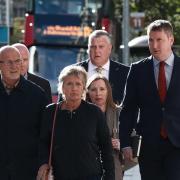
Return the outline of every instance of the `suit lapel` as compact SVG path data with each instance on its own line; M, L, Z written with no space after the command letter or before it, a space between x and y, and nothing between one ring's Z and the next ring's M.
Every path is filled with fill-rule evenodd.
M88 65L89 59L85 61L82 63L82 65L88 73Z
M156 95L158 95L159 97L158 88L156 82L154 71L154 66L152 56L150 62L151 62L150 65L152 67L148 68L150 71L149 73L151 77L151 81L152 83L151 87L153 87L153 91L155 91Z
M155 99L159 99L160 102L160 100L158 90L158 88L156 84L155 76L154 71L154 66L152 57L148 57L145 61L147 61L146 66L142 68L144 68L144 77L141 77L145 79L143 86L143 87L149 91L150 90L152 90L152 95L158 97Z
M109 74L109 82L111 82L111 86L113 86L112 81L113 83L113 78L114 78L116 73L119 69L119 67L115 66L114 67L113 61L110 60Z
M180 58L179 58L176 56L175 56L173 69L170 82L169 87L167 91L166 102L170 94L172 94L174 90L178 88L177 86L179 85L176 83L180 80L178 80L180 77Z

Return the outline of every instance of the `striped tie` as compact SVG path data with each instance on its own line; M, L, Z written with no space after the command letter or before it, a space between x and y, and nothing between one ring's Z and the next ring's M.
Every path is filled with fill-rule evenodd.
M96 71L98 74L102 74L103 68L102 67L98 67L97 66Z

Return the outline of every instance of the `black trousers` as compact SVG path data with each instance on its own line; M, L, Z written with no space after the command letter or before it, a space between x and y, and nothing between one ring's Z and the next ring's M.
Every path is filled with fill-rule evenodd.
M140 169L141 177L142 180L180 180L180 148L173 146L169 139L164 140L162 138L158 147L154 147L148 146L150 147L143 147L142 145L141 153L139 159L139 165Z

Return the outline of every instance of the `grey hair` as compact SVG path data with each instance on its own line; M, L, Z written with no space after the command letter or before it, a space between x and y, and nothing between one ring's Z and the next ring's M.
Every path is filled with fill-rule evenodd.
M88 42L88 48L91 44L91 43L94 38L98 38L102 36L106 36L108 41L109 41L110 44L112 44L112 40L111 36L107 31L103 30L96 30L92 32L89 37Z

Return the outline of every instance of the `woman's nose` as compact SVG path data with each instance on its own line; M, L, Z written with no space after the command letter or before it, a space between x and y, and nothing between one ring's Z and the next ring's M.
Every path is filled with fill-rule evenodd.
M100 95L101 91L100 93L100 90L97 89L96 94L99 95Z

